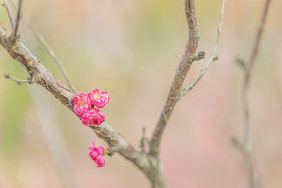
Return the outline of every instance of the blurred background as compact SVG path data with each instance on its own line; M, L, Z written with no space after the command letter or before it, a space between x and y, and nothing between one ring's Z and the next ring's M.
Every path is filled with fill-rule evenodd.
M79 1L71 0L36 0L25 0L23 9L26 16L46 39L63 64L77 90L85 93L97 88L108 93L111 101L104 110L107 122L138 149L142 131L142 127L146 127L146 136L150 137L166 98L175 70L181 59L187 37L187 26L184 14L183 0L83 0ZM166 129L161 146L161 158L166 176L168 187L187 188L247 188L247 179L244 161L240 152L231 143L231 138L236 138L240 143L243 139L242 92L242 70L234 63L236 58L249 59L265 0L237 1L227 1L218 52L219 60L213 63L208 72L196 87L178 103ZM19 79L26 79L27 72L0 47L0 188L59 188L63 187L80 188L96 187L111 188L139 188L150 187L150 183L140 171L128 161L117 154L112 157L106 157L107 162L105 168L98 168L88 155L88 148L95 139L99 145L106 147L106 143L98 138L90 129L82 125L79 119L39 85L19 85L3 77L7 73ZM255 169L265 187L270 188L282 188L282 85L282 24L281 19L282 1L272 1L269 12L257 61L253 73L249 92L250 114L256 163ZM220 11L220 0L196 1L201 34L198 50L205 50L207 58L195 63L189 73L184 85L188 86L196 78L208 59L214 46ZM20 31L23 42L44 65L66 84L61 73L51 58L25 24L21 22ZM11 30L5 9L0 6L0 21L7 29Z

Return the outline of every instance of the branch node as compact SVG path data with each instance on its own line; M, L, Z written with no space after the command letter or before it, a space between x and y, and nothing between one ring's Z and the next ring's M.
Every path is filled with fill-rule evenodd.
M200 51L199 53L198 51L198 54L192 57L193 62L194 61L198 61L205 58L205 52L204 51Z
M112 145L110 144L109 148L108 146L109 153L108 154L109 156L113 156L115 153L120 151L121 149L119 145Z

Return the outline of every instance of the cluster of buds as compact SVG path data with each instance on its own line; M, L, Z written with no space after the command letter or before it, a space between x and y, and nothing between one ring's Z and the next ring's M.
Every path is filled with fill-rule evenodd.
M105 116L103 112L98 109L99 108L103 108L109 101L109 97L106 92L101 92L97 89L94 90L87 94L83 93L80 93L74 96L73 101L73 109L75 113L79 116L81 116L80 119L83 124L87 126L98 125L99 125L105 121Z
M93 142L93 146L88 148L89 150L90 148L90 152L89 155L94 162L96 163L98 168L101 167L105 166L105 160L103 156L107 154L108 154L109 151L104 149L103 147L96 147L96 144L94 140Z

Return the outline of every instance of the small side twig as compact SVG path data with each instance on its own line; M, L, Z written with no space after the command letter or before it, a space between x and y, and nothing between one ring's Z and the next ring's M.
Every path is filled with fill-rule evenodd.
M77 93L74 86L73 85L70 80L67 73L64 68L61 61L59 59L48 43L45 39L31 23L23 14L23 19L28 26L46 50L55 62L59 68L63 75L71 91L76 94Z
M7 0L4 0L3 4L2 4L5 8L7 12L9 19L12 29L13 30L15 30L15 23L12 12L10 8L9 4Z
M49 45L45 39L38 31L29 21L26 17L23 17L23 19L34 34L46 50L55 62L59 68L63 75L71 91L76 94L77 93L75 88L71 82L66 71L65 70L62 64L62 60L61 62L58 57L57 57L55 53Z
M146 147L145 142L148 141L146 135L146 129L144 126L142 129L142 137L140 141L140 145L139 145L141 149L141 152L144 153L145 151L145 145Z
M180 98L184 96L195 87L207 71L212 63L213 62L216 60L218 60L218 56L217 58L216 54L219 42L221 32L222 28L223 19L225 3L225 0L222 0L221 4L220 19L217 32L216 40L214 48L212 54L210 58L203 69L201 70L199 75L196 79L189 87L185 88L182 90L182 94Z
M30 77L27 78L27 80L19 80L15 78L10 76L9 74L5 74L4 77L7 79L9 79L13 81L17 82L18 85L21 85L27 83L32 84L32 78Z

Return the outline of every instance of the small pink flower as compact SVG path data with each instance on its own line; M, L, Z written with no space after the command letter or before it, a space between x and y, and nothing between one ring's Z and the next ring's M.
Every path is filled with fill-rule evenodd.
M105 120L105 115L98 109L93 108L83 114L82 115L80 119L83 124L87 126L95 125L99 125L103 123Z
M89 93L88 96L90 98L91 102L91 104L98 107L99 108L103 108L109 101L109 95L108 97L107 92L101 92L97 89L95 89Z
M105 151L106 150L102 147L96 147L96 144L94 140L93 142L93 146L91 147L89 147L87 148L91 150L89 154L89 155L93 161L97 164L97 167L101 167L105 166L105 158L104 160L103 155Z
M91 109L91 101L88 96L88 95L84 93L80 93L80 94L75 95L73 99L73 105L74 105L73 109L75 113L76 114L80 116L84 114L86 112Z

